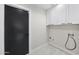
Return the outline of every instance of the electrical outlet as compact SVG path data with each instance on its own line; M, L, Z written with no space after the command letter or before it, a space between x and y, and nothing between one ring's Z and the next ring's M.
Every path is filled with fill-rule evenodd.
M53 37L49 37L49 40L54 40L54 38Z

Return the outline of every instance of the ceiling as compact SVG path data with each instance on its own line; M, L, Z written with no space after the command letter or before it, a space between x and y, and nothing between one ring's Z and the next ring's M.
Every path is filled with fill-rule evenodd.
M27 6L39 8L46 10L47 10L56 6L58 4L22 4L20 5Z
M45 10L50 9L48 8L52 8L56 6L56 4L35 4L36 6Z

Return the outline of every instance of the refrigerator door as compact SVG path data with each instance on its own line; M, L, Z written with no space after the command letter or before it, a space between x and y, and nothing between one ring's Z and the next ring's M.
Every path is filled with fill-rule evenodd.
M29 16L28 11L27 11L20 9L5 5L5 54L8 55L23 55L28 53L29 51Z

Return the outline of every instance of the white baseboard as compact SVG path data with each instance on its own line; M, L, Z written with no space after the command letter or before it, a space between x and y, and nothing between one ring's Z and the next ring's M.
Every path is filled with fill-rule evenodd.
M76 55L76 54L69 51L63 48L58 46L59 45L53 44L49 42L50 45L54 47L63 51L71 55Z

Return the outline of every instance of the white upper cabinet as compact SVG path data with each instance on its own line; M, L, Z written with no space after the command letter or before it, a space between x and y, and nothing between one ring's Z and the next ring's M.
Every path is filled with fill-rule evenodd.
M63 23L66 24L70 23L75 24L79 24L79 4L66 4L64 5L58 5L53 8L51 8L51 9L47 11L47 25L51 25L52 24L56 25L63 24Z
M66 5L59 5L55 6L55 7L50 9L50 10L47 11L47 25L52 25L50 24L58 25L64 23L66 19L66 15L67 11L66 12L67 8Z
M69 8L69 18L67 19L69 23L75 24L79 24L79 4L70 4L68 8Z

